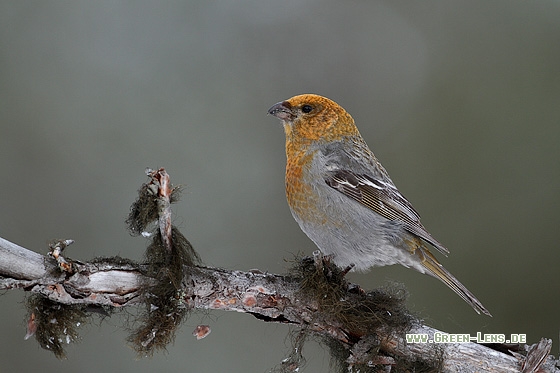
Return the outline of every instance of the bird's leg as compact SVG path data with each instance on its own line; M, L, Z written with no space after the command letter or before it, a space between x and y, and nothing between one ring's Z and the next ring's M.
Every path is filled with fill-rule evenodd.
M350 271L355 267L355 264L352 264L343 269L341 273L342 277L345 277L348 273Z

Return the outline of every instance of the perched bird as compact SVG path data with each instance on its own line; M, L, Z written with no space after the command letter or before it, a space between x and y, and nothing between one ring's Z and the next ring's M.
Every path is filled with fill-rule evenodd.
M428 247L432 246L442 253L447 254L448 250L428 233L420 221L420 217L409 201L399 192L385 170L368 147L355 125L352 117L341 106L329 99L315 94L303 94L273 105L268 112L282 121L286 137L286 151L287 161L285 179L287 200L292 213L301 228L323 253L331 256L335 264L342 267L353 266L354 270L363 271L373 267L399 264L433 276L441 280L477 311L492 316L476 297L436 260Z

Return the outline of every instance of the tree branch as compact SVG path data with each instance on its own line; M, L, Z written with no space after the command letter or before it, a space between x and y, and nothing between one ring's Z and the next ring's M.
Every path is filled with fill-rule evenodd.
M215 268L193 267L188 270L183 282L187 285L182 300L189 308L244 312L264 321L291 324L348 343L348 331L341 329L340 323L327 317L319 318L313 316L319 311L313 304L303 303L298 297L299 282L290 276L253 272L233 271ZM69 277L59 271L53 260L0 238L0 290L19 288L41 294L56 302L72 305L89 305L118 307L138 305L141 301L139 285L147 281L140 268L136 268L127 261L114 258L101 259L91 262L73 262L78 270ZM475 343L447 343L438 345L439 350L434 351L433 344L423 343L407 344L401 335L390 332L378 335L383 353L422 360L437 353L443 355L442 372L520 372L524 359L514 357ZM545 351L545 359L541 358L540 372L560 372L554 365L553 357L547 355L552 341L545 340L538 351ZM437 330L417 323L408 333L427 334L432 339Z

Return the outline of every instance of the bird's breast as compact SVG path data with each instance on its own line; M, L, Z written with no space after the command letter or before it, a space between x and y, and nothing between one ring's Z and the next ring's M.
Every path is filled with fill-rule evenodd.
M294 152L288 156L287 161L285 179L286 193L287 201L294 217L300 223L303 221L309 222L324 223L326 218L325 214L321 207L321 200L317 189L316 180L318 175L314 175L311 169L315 152Z

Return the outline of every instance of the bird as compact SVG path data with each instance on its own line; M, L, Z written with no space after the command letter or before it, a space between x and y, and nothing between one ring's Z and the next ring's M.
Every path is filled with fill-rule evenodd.
M429 233L420 221L420 216L409 201L399 191L384 168L364 141L351 115L336 102L316 94L302 94L277 103L269 109L268 113L282 121L286 139L286 160L285 183L287 201L293 216L302 230L324 254L328 255L337 266L363 272L375 267L399 264L439 279L456 293L478 313L492 315L473 294L447 270L442 265L430 251L432 247L446 256L450 251Z

